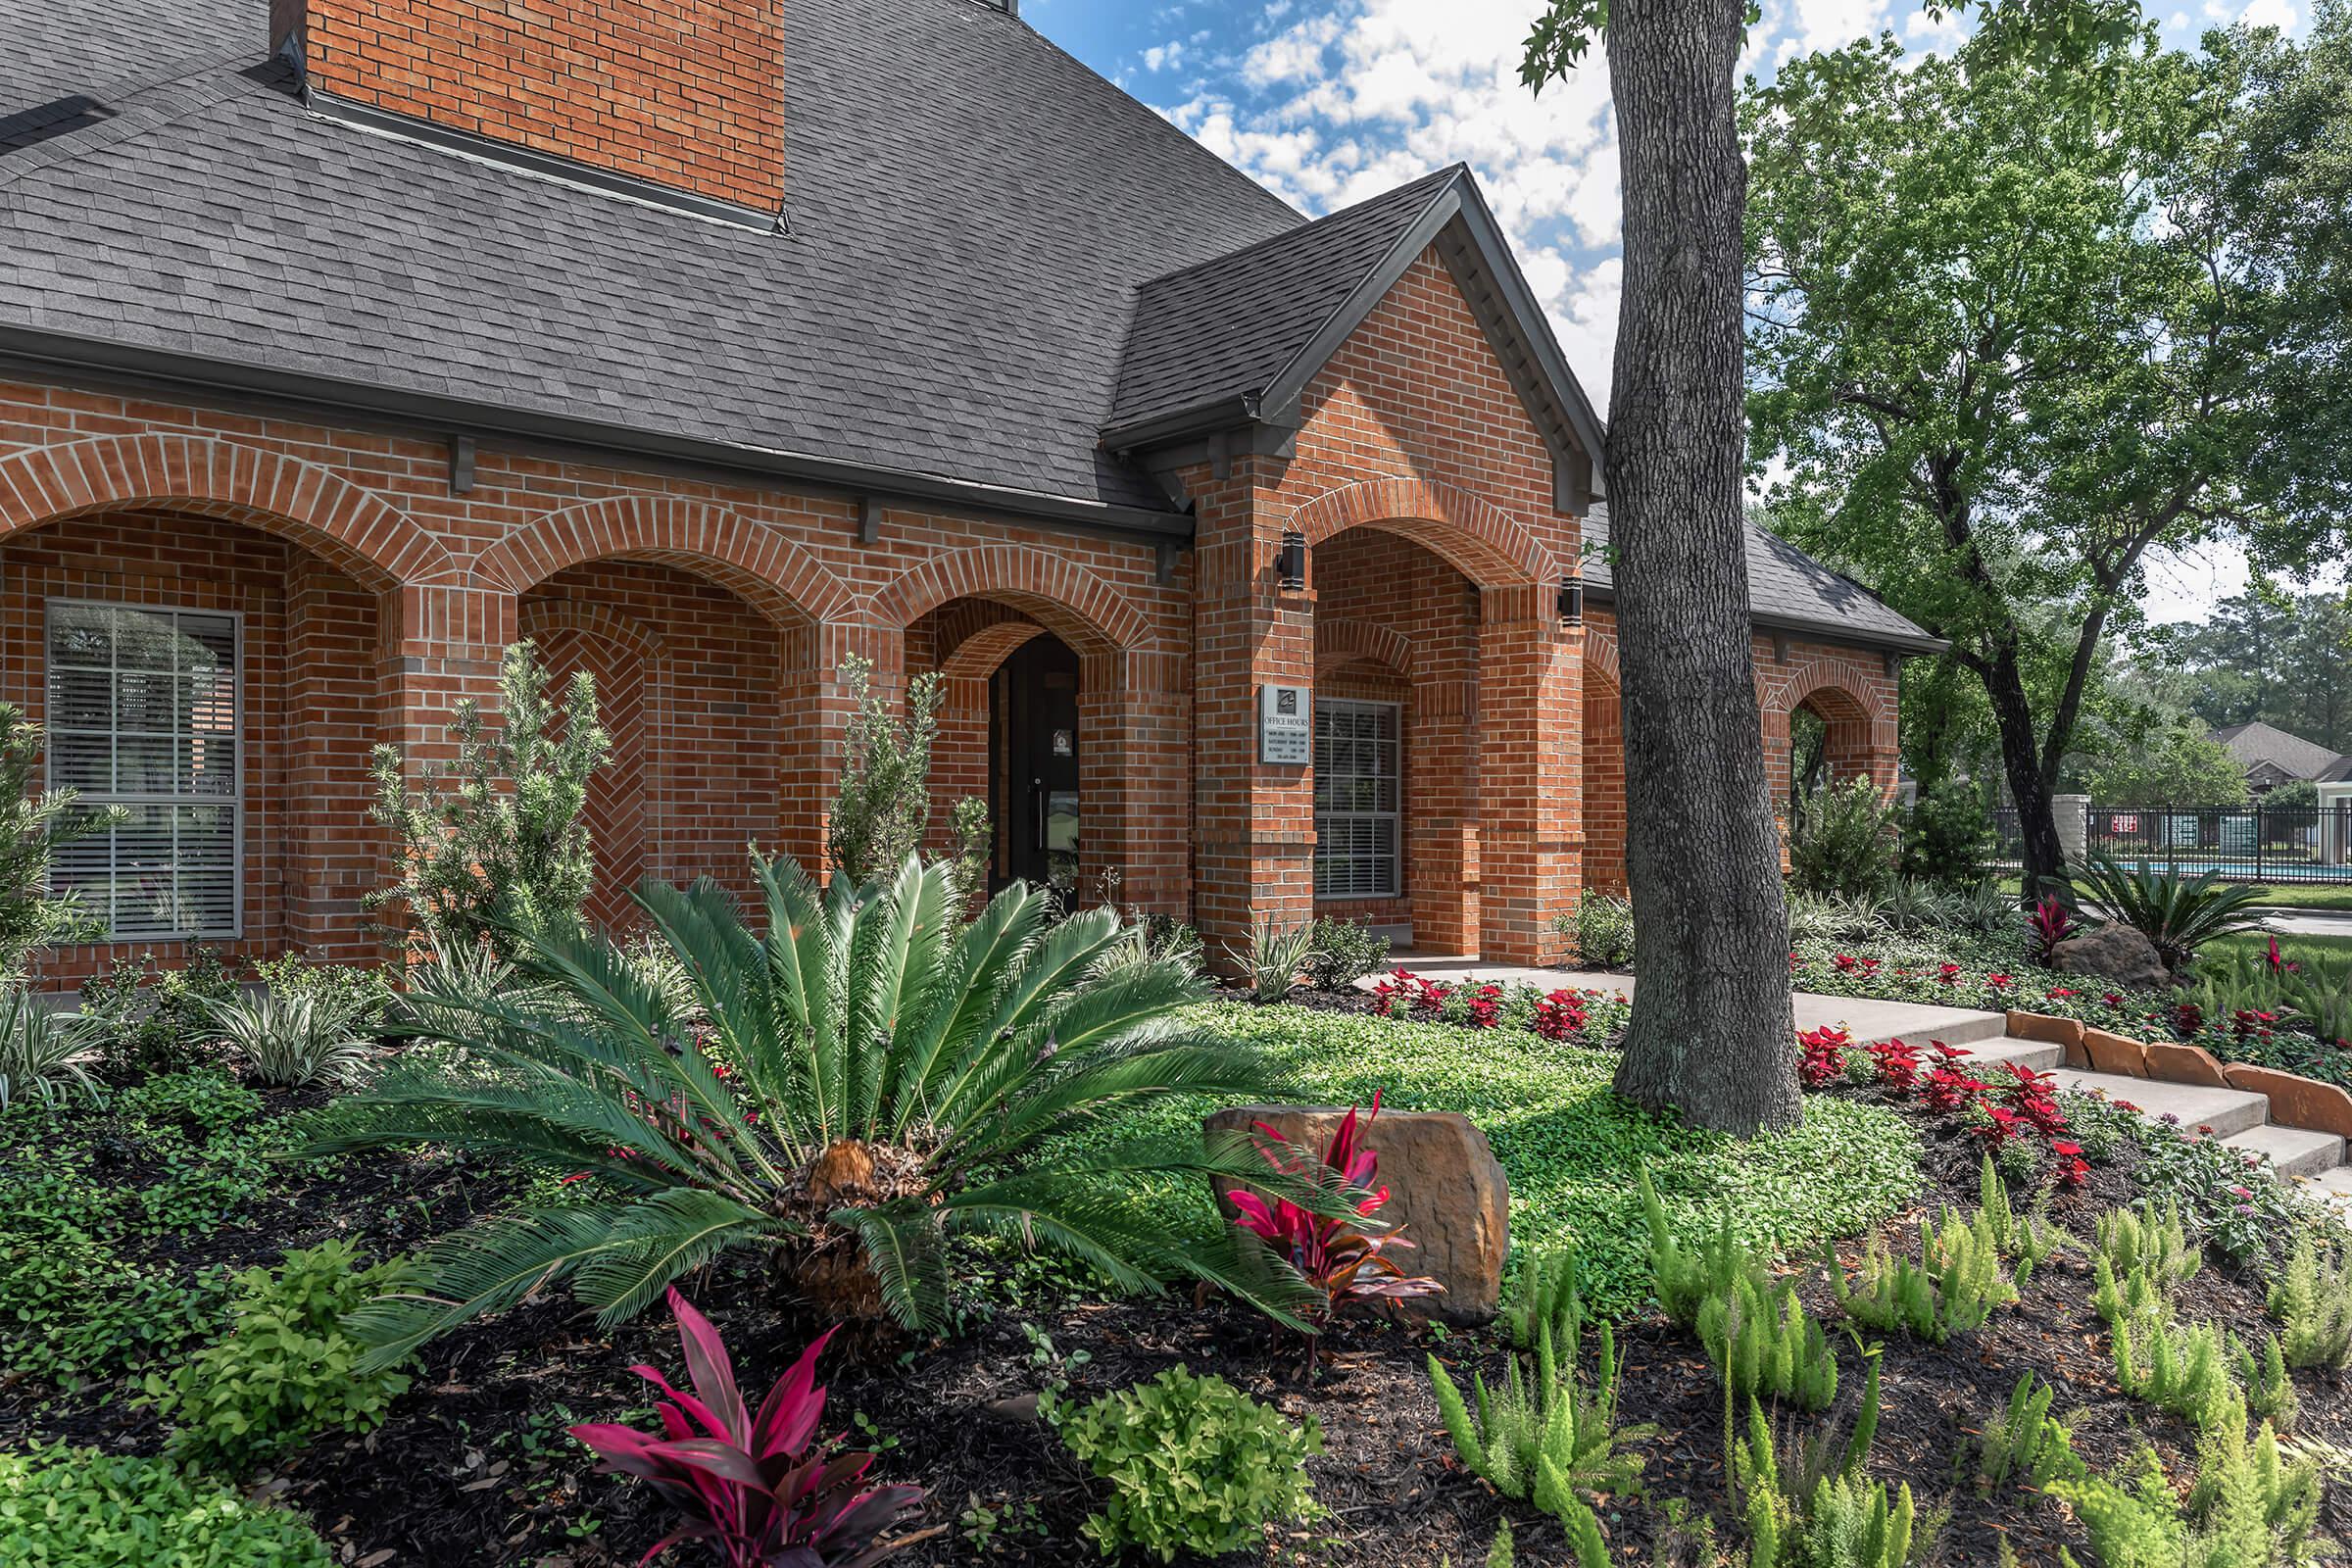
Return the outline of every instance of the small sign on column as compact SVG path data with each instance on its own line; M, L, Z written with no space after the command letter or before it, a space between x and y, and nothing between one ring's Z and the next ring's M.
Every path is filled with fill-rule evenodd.
M1313 753L1311 689L1305 686L1270 685L1260 687L1259 760L1264 763L1299 765L1311 763Z

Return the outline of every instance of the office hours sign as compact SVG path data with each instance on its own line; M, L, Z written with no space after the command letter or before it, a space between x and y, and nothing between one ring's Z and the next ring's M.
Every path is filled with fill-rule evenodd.
M1303 765L1312 762L1313 748L1311 688L1305 686L1264 685L1260 690L1258 759L1263 763Z

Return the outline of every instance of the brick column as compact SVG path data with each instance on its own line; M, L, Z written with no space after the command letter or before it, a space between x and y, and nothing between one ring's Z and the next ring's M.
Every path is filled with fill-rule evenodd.
M305 550L290 553L285 603L285 699L283 919L288 946L320 958L340 962L368 961L381 954L367 932L362 899L382 884L384 853L367 813L371 797L368 751L380 738L374 718L380 644L378 597Z
M1311 767L1257 762L1258 688L1267 683L1313 685L1314 609L1311 593L1284 593L1277 585L1276 561L1287 512L1260 503L1254 485L1278 480L1267 458L1233 459L1229 477L1217 477L1204 467L1185 475L1197 505L1194 685L1195 917L1212 962L1230 971L1228 946L1246 948L1251 926L1269 916L1291 923L1313 915Z
M785 634L781 676L778 775L779 810L776 844L761 847L791 857L819 878L827 875L826 823L838 787L843 742L856 700L840 675L845 659L859 654L873 663L875 688L898 698L906 684L905 629L845 621L819 623Z
M1121 906L1181 916L1186 910L1190 802L1186 765L1191 710L1185 658L1165 651L1108 650L1083 659L1080 695L1081 836L1080 894L1091 899L1110 869L1117 871L1116 900Z
M517 598L502 588L411 583L385 593L378 602L380 653L377 681L383 739L401 748L412 782L426 776L428 765L455 760L457 749L450 732L460 703L470 699L493 718L500 712L499 670L505 649L517 638ZM383 887L399 876L390 844L371 828L385 849Z
M1429 954L1476 953L1481 940L1480 895L1481 858L1478 812L1478 690L1476 681L1446 676L1414 682L1406 738L1405 845L1414 948Z
M1565 939L1550 925L1555 914L1574 909L1581 869L1582 690L1579 634L1560 627L1546 587L1524 585L1491 589L1482 596L1479 724L1481 956L1489 962L1548 964L1565 955Z

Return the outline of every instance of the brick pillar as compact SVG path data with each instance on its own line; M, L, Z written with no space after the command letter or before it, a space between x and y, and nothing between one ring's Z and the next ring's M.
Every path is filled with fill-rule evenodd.
M309 552L290 551L285 607L285 719L282 909L288 946L322 959L346 962L373 959L380 951L367 933L362 898L381 885L384 856L367 812L372 794L368 771L369 750L381 737L373 717L378 679L379 599Z
M516 596L504 590L476 587L410 584L385 593L377 603L381 654L377 684L384 739L402 748L411 781L425 777L427 764L454 760L457 749L449 731L459 704L470 698L490 716L500 712L498 676L504 650L518 637ZM379 885L390 885L399 875L389 843L377 836L385 851L385 874Z
M1404 799L1407 877L1415 948L1425 953L1455 955L1476 952L1480 943L1480 832L1478 818L1478 693L1476 681L1445 676L1416 680L1413 686L1405 747L1407 779Z
M1193 735L1195 918L1212 962L1231 970L1228 946L1246 947L1252 925L1270 916L1290 923L1313 915L1311 767L1257 762L1258 689L1267 683L1313 685L1314 609L1311 593L1280 591L1275 564L1288 513L1258 502L1254 482L1275 483L1271 460L1248 456L1233 460L1229 477L1216 477L1204 466L1184 476L1197 505Z
M1622 706L1618 693L1601 678L1588 678L1584 691L1582 823L1585 839L1581 880L1585 887L1621 894L1626 890L1627 811Z
M1780 830L1782 870L1788 869L1788 841L1790 824L1792 778L1792 736L1789 710L1766 704L1761 710L1762 741L1769 801Z
M1090 899L1115 869L1117 904L1150 912L1182 915L1186 909L1190 801L1186 762L1190 740L1187 660L1167 651L1106 650L1083 658L1080 694L1081 837L1080 894Z
M1554 915L1574 909L1581 868L1582 690L1579 634L1560 628L1548 590L1538 584L1489 589L1482 597L1479 725L1481 956L1489 962L1549 964L1564 956L1566 941L1550 924Z
M817 624L786 633L779 700L779 814L776 844L761 847L791 857L819 878L827 875L826 823L838 787L843 742L856 703L840 672L846 658L858 654L873 663L875 688L896 697L903 695L906 678L905 630L844 621Z

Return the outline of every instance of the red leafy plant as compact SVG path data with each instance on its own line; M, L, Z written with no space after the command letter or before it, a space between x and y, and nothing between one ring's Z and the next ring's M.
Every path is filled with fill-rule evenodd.
M2030 921L2036 959L2047 966L2057 946L2074 932L2077 922L2073 914L2059 899L2046 895L2037 904Z
M1569 989L1554 990L1535 1004L1532 1022L1535 1033L1544 1040L1561 1042L1573 1040L1582 1035L1590 1020L1585 995Z
M859 1490L858 1484L874 1461L871 1452L830 1452L833 1446L816 1440L827 1393L815 1384L815 1361L835 1331L830 1330L806 1349L753 1416L740 1393L724 1346L713 1326L673 1288L667 1292L695 1394L680 1393L656 1368L641 1364L630 1369L669 1396L658 1406L664 1434L657 1438L618 1424L593 1423L569 1427L569 1434L603 1457L599 1472L640 1477L687 1521L658 1542L640 1565L683 1541L709 1541L729 1568L865 1568L939 1531L935 1528L881 1543L877 1537L923 1501L923 1490L904 1484Z
M1395 1016L1399 1003L1407 1004L1415 1016L1433 1016L1440 1011L1451 988L1399 966L1374 987L1375 1009L1381 1016Z
M1879 1084L1895 1097L1908 1097L1919 1081L1920 1058L1918 1049L1896 1039L1870 1044L1866 1049L1873 1059Z
M1808 1089L1822 1089L1838 1080L1844 1072L1847 1049L1851 1046L1850 1034L1844 1029L1833 1025L1798 1034L1800 1050L1799 1073L1802 1083Z
M1489 982L1480 985L1469 992L1466 1002L1468 1026L1477 1029L1489 1029L1496 1027L1500 1020L1502 1004L1502 989L1498 983Z
M1377 1172L1377 1153L1362 1139L1379 1115L1380 1096L1376 1091L1368 1113L1360 1120L1353 1106L1318 1157L1305 1152L1264 1122L1255 1123L1254 1147L1275 1172L1286 1177L1361 1192L1350 1216L1316 1214L1281 1198L1271 1205L1254 1193L1237 1187L1227 1195L1236 1211L1235 1225L1256 1238L1270 1254L1288 1264L1322 1300L1298 1314L1310 1327L1310 1344L1341 1306L1351 1300L1403 1299L1440 1294L1444 1287L1433 1278L1408 1276L1389 1251L1411 1246L1398 1227L1361 1226L1390 1201L1389 1189L1371 1187Z

